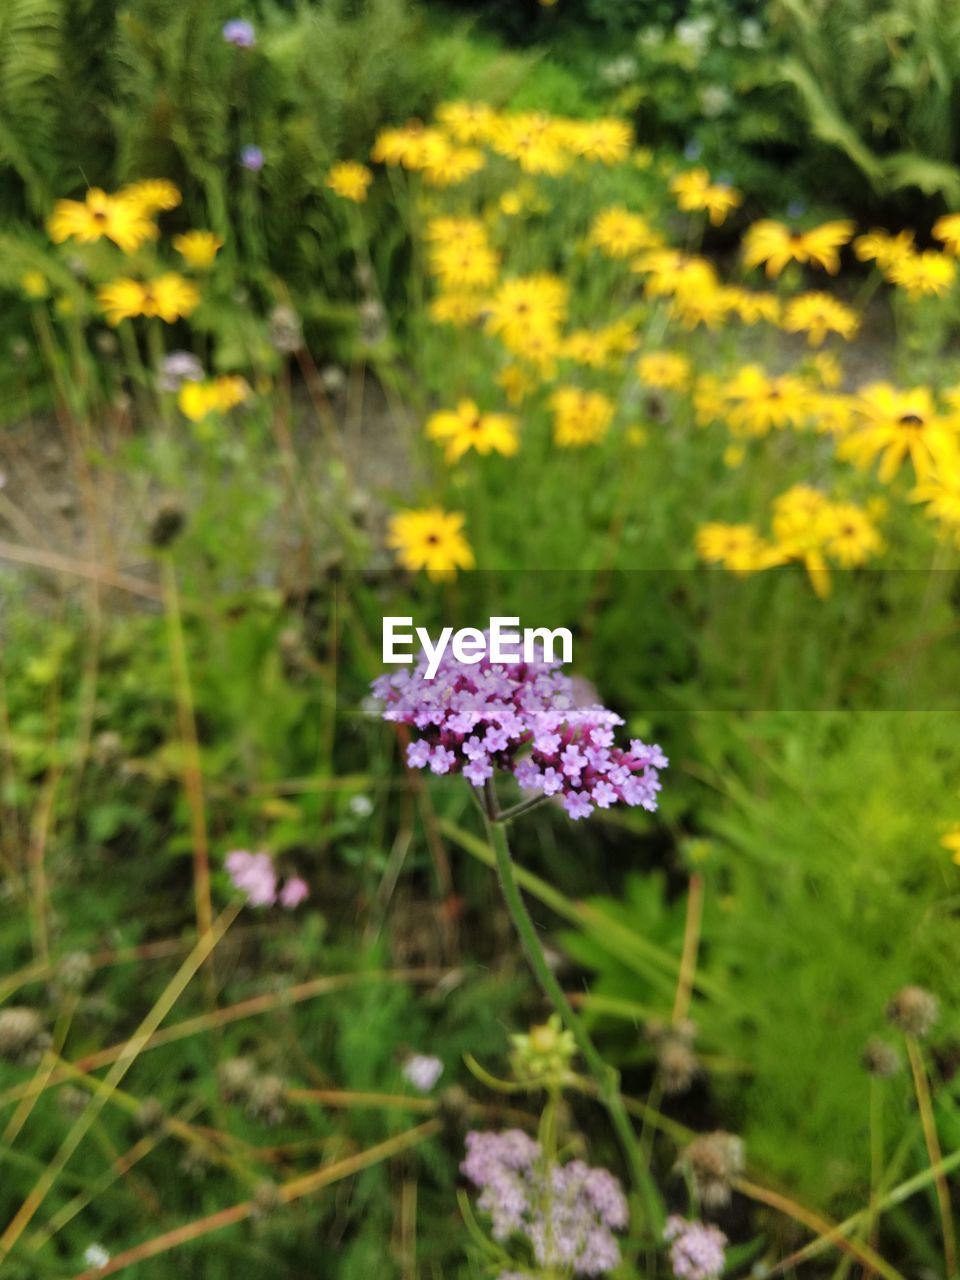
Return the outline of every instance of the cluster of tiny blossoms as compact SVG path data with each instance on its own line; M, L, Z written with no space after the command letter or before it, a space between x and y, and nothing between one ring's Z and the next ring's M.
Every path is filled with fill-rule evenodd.
M518 1129L496 1133L469 1132L466 1137L467 1155L460 1170L481 1192L477 1205L491 1216L493 1238L502 1244L515 1236L527 1240L539 1268L562 1268L566 1274L594 1276L609 1272L620 1263L620 1250L613 1233L626 1227L628 1218L627 1203L617 1179L606 1169L590 1167L578 1159L563 1165L545 1159L540 1144Z
M716 1280L724 1271L726 1236L716 1227L697 1220L689 1221L678 1215L672 1215L667 1221L664 1232L664 1239L671 1243L670 1256L672 1270L676 1280Z
M407 748L407 763L414 768L429 768L434 774L460 773L476 787L482 787L498 768L513 774L521 788L560 798L570 818L579 819L618 803L655 810L660 785L658 770L669 764L661 749L634 738L627 751L614 745L614 728L624 720L601 705L576 706L571 680L558 670L560 663L544 661L493 665L487 658L476 664L465 664L446 653L433 679L426 678L427 660L423 654L416 666L380 677L373 685L375 694L385 702L383 718L419 729L422 736Z
M309 896L309 888L304 880L297 876L290 877L278 890L278 878L270 856L265 852L253 853L243 850L236 850L226 854L225 867L234 888L244 895L249 906L272 906L278 902L284 909L293 910Z

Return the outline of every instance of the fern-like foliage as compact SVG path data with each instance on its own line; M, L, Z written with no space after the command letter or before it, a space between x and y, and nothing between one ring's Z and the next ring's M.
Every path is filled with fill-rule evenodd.
M6 0L0 8L0 180L10 170L17 180L11 184L15 208L26 206L41 210L49 203L52 177L56 170L57 152L56 142L61 88L61 57L63 26L63 6L60 0Z
M275 296L274 279L286 280L304 317L328 329L344 328L343 300L355 300L354 258L344 224L345 210L324 185L331 161L339 155L365 159L377 129L386 122L429 113L448 79L445 53L425 37L422 15L413 0L265 0L251 7L258 37L254 50L237 50L223 39L222 25L237 12L232 0L0 0L0 225L41 219L58 196L77 196L92 184L112 189L131 179L160 175L174 180L184 192L183 206L169 221L171 230L192 224L218 231L235 262L238 283L256 295ZM382 288L389 293L403 257L389 207L371 200L365 216L380 223L373 236ZM240 166L241 150L252 143L263 149L267 164L255 177Z
M778 68L782 82L791 87L809 133L820 143L846 157L880 195L908 188L942 196L950 203L960 202L960 138L956 110L960 100L960 12L954 0L791 0L775 0L771 8L773 24L787 51Z

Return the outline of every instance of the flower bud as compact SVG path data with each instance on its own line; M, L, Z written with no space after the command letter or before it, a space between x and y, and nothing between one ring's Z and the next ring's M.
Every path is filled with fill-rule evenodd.
M864 1047L861 1058L862 1065L869 1074L878 1078L886 1078L897 1074L901 1068L901 1058L895 1048L879 1038L871 1038Z
M922 1038L929 1034L939 1017L939 1001L933 994L918 986L905 986L886 1005L886 1017L891 1024L907 1034Z
M22 1065L34 1065L51 1043L51 1038L44 1026L42 1015L34 1009L24 1006L10 1006L0 1010L0 1058Z
M286 1086L282 1079L274 1075L266 1075L255 1079L248 1091L246 1112L250 1117L270 1126L279 1124L284 1118Z
M677 1166L691 1174L701 1202L705 1208L710 1210L723 1208L730 1202L733 1182L742 1174L744 1166L744 1144L740 1138L727 1132L719 1130L694 1139L682 1154Z
M150 526L149 537L151 544L158 550L166 549L173 544L182 532L186 523L186 515L183 505L175 497L165 497L156 507Z

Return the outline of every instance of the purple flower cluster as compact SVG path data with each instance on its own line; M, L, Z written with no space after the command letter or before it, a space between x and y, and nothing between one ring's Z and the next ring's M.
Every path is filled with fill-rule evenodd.
M617 1179L605 1169L588 1167L583 1161L574 1160L565 1165L545 1160L540 1144L518 1129L495 1133L469 1132L466 1137L467 1155L460 1170L481 1191L477 1206L491 1215L493 1239L503 1243L515 1235L527 1240L539 1268L566 1268L575 1275L598 1276L615 1268L620 1262L620 1249L612 1232L626 1228L628 1217L627 1203Z
M265 161L264 153L260 147L253 144L242 147L240 155L240 162L242 167L251 172L258 172L263 169Z
M560 663L543 661L511 664L463 663L446 653L433 679L426 679L427 658L423 654L415 667L379 677L372 688L385 705L383 718L419 729L422 736L408 747L407 765L441 774L461 772L475 787L481 787L499 769L513 773L521 788L559 798L571 819L587 818L596 807L607 809L618 802L654 811L661 786L658 771L669 764L661 749L633 738L627 751L614 745L614 728L625 723L618 715L600 705L576 706L573 681L558 670Z
M254 47L256 43L256 36L255 29L252 23L245 19L233 19L226 22L222 29L223 39L236 47L248 49Z
M288 879L278 891L277 875L270 857L267 853L261 852L256 854L237 849L227 854L225 861L226 870L234 887L245 895L248 905L255 906L272 906L278 901L284 909L293 910L309 896L309 887L301 877L295 876Z
M714 1280L722 1274L725 1264L725 1246L728 1238L716 1227L697 1220L690 1221L678 1215L668 1217L664 1232L664 1238L672 1243L670 1251L671 1266L676 1280Z
M177 392L185 381L202 381L204 377L203 366L197 357L188 351L176 350L166 355L162 362L158 378L158 387L162 392Z

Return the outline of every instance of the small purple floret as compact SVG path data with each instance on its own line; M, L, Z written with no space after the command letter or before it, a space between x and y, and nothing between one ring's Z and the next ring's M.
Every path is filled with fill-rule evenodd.
M245 19L234 19L226 22L222 29L223 40L239 48L249 49L254 47L256 43L256 36L255 29L252 23Z

